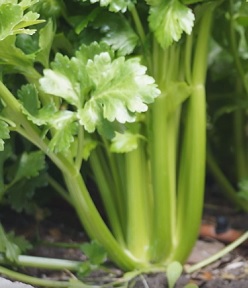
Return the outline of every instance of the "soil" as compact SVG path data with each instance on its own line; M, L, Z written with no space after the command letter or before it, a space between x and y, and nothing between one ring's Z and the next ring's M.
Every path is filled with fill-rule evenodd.
M88 240L80 225L73 210L68 207L62 207L58 205L59 208L53 207L49 210L54 212L41 221L34 221L32 217L21 217L16 215L12 212L1 212L0 219L4 226L15 230L17 234L25 235L29 239L36 242L35 248L29 254L46 257L61 258L74 260L85 261L86 257L81 250L72 248L67 249L50 245L57 242L76 243L82 243ZM212 264L198 271L191 274L184 273L176 284L176 288L181 288L190 283L195 283L201 288L248 288L248 250L246 246L241 246ZM224 230L233 229L244 231L248 229L248 214L235 212L232 208L225 206L220 208L219 203L215 206L206 204L203 219L203 223L215 224L217 217L225 217L228 221ZM193 251L186 264L191 265L200 261L215 253L225 247L225 243L221 241L207 237L202 237L200 235ZM128 287L137 288L168 288L165 273L157 273L159 274L141 275L131 281ZM100 270L93 271L90 275L84 277L83 281L92 284L102 285L122 276L122 272L111 265L111 263L106 264L110 266L108 272ZM54 272L31 268L22 268L20 271L29 275L36 276L42 278L51 278L54 280L68 280L72 275L69 271ZM60 214L63 210L63 215Z

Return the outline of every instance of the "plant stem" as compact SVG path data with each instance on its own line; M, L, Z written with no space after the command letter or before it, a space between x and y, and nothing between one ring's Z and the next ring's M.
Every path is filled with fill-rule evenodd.
M83 153L84 137L84 131L82 126L80 125L78 129L78 135L77 152L75 161L75 165L78 171L80 171L82 165L83 157Z
M152 260L157 262L167 257L171 250L172 246L172 241L174 233L175 225L174 221L175 217L175 197L176 193L175 180L175 167L175 130L175 126L174 119L168 120L165 112L164 114L166 99L163 94L156 102L153 108L153 115L152 119L153 123L153 133L151 143L152 147L151 162L153 198L154 207L153 212L152 237L152 246L151 248Z
M73 205L72 201L69 194L68 193L55 179L48 175L47 178L49 185L51 185L54 190L65 200L71 205Z
M133 4L133 6L130 10L132 16L136 29L137 32L140 38L141 43L145 58L148 69L149 70L151 69L152 65L151 59L150 57L150 53L148 49L147 50L146 41L146 35L141 21L139 15L135 6Z
M116 262L121 268L129 270L133 269L140 265L139 261L135 259L132 255L125 251L113 236L99 214L91 198L82 178L71 159L67 159L62 153L56 154L49 151L47 143L40 136L39 130L27 120L21 111L21 105L5 86L1 81L0 84L0 95L10 111L9 118L15 123L24 129L27 138L47 155L61 171L63 173L67 186L72 198L74 206L80 219L90 236L100 242L109 254L111 258L115 259ZM20 133L20 129L17 126L16 131Z
M122 247L121 244L116 241L109 229L104 222L96 208L91 198L83 180L81 175L79 173L76 175L71 175L70 171L64 174L65 181L74 203L74 206L78 214L79 218L87 232L91 238L97 240L106 250L110 258L114 260L122 269L127 270L131 270L138 267L142 266L142 263Z
M75 283L67 281L64 282L60 281L42 279L30 276L20 273L16 272L0 266L0 273L12 279L14 279L31 285L35 285L48 288L48 287L59 288L69 288L67 287L74 288L101 288L98 286L93 286L87 285L81 282L77 281Z
M151 165L153 197L154 208L153 209L151 249L151 260L158 263L167 259L173 250L175 233L176 215L176 175L178 124L179 115L176 111L169 115L166 113L170 99L174 95L170 95L169 90L170 86L174 81L178 81L178 68L180 52L174 45L165 50L160 47L158 43L154 42L153 59L158 66L154 65L153 70L154 76L158 84L162 94L156 100L152 107L151 116L151 129L149 141L151 152Z
M127 184L127 195L128 199L127 210L127 246L131 253L141 260L145 262L147 261L150 236L150 228L151 223L149 217L151 215L149 207L149 188L148 175L147 171L148 167L146 161L144 148L142 143L140 141L138 148L126 154L126 173L128 181Z
M190 267L186 267L185 269L187 273L192 273L210 264L224 256L233 250L244 242L248 239L248 231L246 232L236 240L230 244L220 251L216 253L208 258Z
M200 24L198 37L194 54L194 58L192 76L192 86L193 90L192 94L189 98L187 105L187 112L185 126L185 133L183 137L183 143L180 164L178 186L178 203L177 244L175 252L174 259L180 261L185 261L193 247L198 236L199 227L201 219L202 209L203 204L204 186L205 167L206 131L205 81L207 68L207 55L210 30L214 5L205 5L205 9Z
M103 166L106 161L102 158L101 152L97 151L92 151L90 158L90 164L92 169L94 173L95 180L98 186L108 219L111 229L118 242L123 246L125 246L123 231L124 228L121 224L120 215L115 202L111 190L117 191L114 188L114 183L112 183L111 177L108 170Z
M208 150L207 155L207 164L213 175L225 193L225 194L232 204L234 204L237 208L241 208L245 211L247 211L248 209L247 201L245 201L237 196L237 192L233 187L232 185L223 172L218 165L210 150Z
M60 259L49 258L33 256L20 255L15 263L19 266L26 267L31 267L44 269L59 270L63 270L65 269L71 271L77 271L81 263L80 261L75 261ZM0 253L0 263L5 264L6 264L6 260Z

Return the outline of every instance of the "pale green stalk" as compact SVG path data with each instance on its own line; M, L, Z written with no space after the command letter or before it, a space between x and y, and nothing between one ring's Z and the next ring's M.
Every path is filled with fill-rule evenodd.
M26 138L39 148L50 158L63 174L75 208L81 221L89 235L103 245L110 257L114 259L117 264L124 269L131 270L140 265L139 261L123 249L113 236L101 217L92 200L83 180L82 176L75 166L71 159L66 158L63 154L55 154L48 149L47 139L42 139L40 136L39 129L29 122L22 113L21 105L7 88L0 81L0 96L7 106L9 111L8 116L16 124L15 131L20 133L23 129L25 133Z
M149 144L151 148L150 156L152 177L153 200L154 205L152 218L153 222L152 228L151 249L151 259L155 262L159 262L169 257L174 245L173 240L175 233L175 218L176 212L175 208L176 198L176 173L178 125L178 112L168 116L166 112L168 103L172 95L168 95L167 90L171 82L175 80L177 75L179 51L173 46L165 50L154 47L154 53L159 53L153 57L161 60L156 61L159 67L154 67L154 76L162 93L155 102L152 107L151 114L151 130L149 140Z
M206 126L206 115L205 82L207 67L207 57L210 29L212 21L212 17L214 6L210 3L205 9L200 24L197 41L194 54L192 76L192 87L193 91L187 102L187 112L185 126L185 131L183 137L182 150L180 160L180 164L178 184L177 229L177 243L175 251L174 259L180 261L185 261L193 247L198 236L199 228L201 220L205 182Z
M93 150L90 157L90 164L94 174L94 178L98 186L99 191L104 205L106 215L107 215L110 226L113 234L119 243L123 246L125 246L123 231L123 226L121 225L120 216L118 212L117 207L112 194L116 191L114 188L114 183L110 184L112 182L110 173L109 173L107 165L103 164L106 162L100 156L100 154Z
M82 177L79 173L76 175L72 175L69 170L68 172L63 174L69 191L72 197L76 211L80 220L91 239L97 240L106 250L110 258L113 259L118 266L125 270L131 270L138 267L142 265L139 260L135 258L119 244L104 222L96 208L89 194Z
M186 272L188 273L192 273L218 260L226 255L232 251L240 245L246 241L247 241L248 237L248 231L247 231L236 240L218 252L203 260L196 264L185 268Z
M69 260L61 259L50 258L33 256L19 255L15 263L16 265L24 267L30 267L44 269L58 270L62 270L77 271L81 263L80 261L73 261ZM6 258L4 257L0 254L0 263L6 263Z
M127 207L127 247L131 253L139 259L144 262L148 262L148 254L150 235L151 222L150 220L151 214L149 202L149 188L148 165L144 149L144 144L139 142L139 147L136 149L126 154L126 178L128 179L127 184L127 191L126 191L128 200Z
M41 287L50 288L48 287L57 288L69 288L67 287L74 288L95 288L100 286L93 286L87 285L81 282L77 281L73 283L71 283L68 281L59 281L47 279L42 279L35 277L23 274L0 266L0 272L1 274L6 276L11 279L14 279L18 281L37 286Z

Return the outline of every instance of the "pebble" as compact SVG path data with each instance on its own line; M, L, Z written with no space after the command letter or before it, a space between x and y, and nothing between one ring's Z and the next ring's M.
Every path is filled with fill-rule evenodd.
M9 288L34 288L33 286L21 283L22 282L13 282L4 278L0 277L0 287Z

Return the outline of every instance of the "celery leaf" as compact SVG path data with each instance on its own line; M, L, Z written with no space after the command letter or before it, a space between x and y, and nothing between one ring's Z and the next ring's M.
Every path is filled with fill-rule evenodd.
M75 116L74 118L75 113L68 111L60 111L62 112L56 114L56 116L52 118L51 124L56 130L49 144L49 148L50 150L55 152L56 153L64 151L69 149L71 144L74 140L74 136L76 135L77 131L77 124L78 123L74 122Z
M117 51L118 55L127 55L132 53L137 44L139 39L136 33L135 33L127 19L122 15L112 13L108 12L109 13L102 13L97 18L94 23L94 28L100 28L100 31L103 35L102 41L106 42L110 46L116 51Z
M112 139L110 149L111 152L120 153L124 153L129 152L137 148L138 146L138 140L140 139L141 135L137 134L129 133L131 132L119 133L117 132L114 138Z
M43 20L38 20L40 14L30 11L25 14L25 9L32 5L35 1L28 1L24 0L19 3L15 3L11 1L0 2L0 41L11 35L22 34L33 34L35 31L35 29L29 29L25 27L33 25L43 22Z
M23 105L22 108L23 112L27 117L28 119L38 126L48 124L55 115L57 111L52 101L48 104L45 106L41 107L41 105L38 96L38 92L34 84L28 84L23 86L22 86L18 93L19 98Z
M1 224L0 227L0 252L5 254L6 258L11 261L14 262L16 262L21 252L20 248L14 243L13 243L9 241L7 236Z
M133 5L135 1L129 0L90 0L91 3L94 3L99 2L101 7L108 7L110 11L115 12L124 12ZM87 0L81 0L84 2Z
M34 213L37 207L37 202L33 199L38 188L39 188L43 187L47 185L47 177L45 172L41 171L38 176L27 179L23 178L18 181L12 183L14 184L9 187L7 187L6 194L8 202L12 209L18 212L20 212L24 211L29 214Z
M43 152L39 151L36 151L28 153L24 152L21 157L20 160L19 164L18 169L15 176L15 181L16 181L22 178L30 178L38 176L40 171L44 169L45 167L45 158Z
M146 68L140 64L138 58L127 59L126 61L124 57L120 57L112 61L108 53L101 53L100 55L96 55L94 59L88 61L87 69L90 77L94 83L95 88L91 93L91 98L79 112L80 122L88 132L94 132L97 126L101 124L102 119L106 119L111 122L116 120L120 123L131 122L135 122L135 112L145 112L148 108L146 104L153 103L154 98L158 96L159 92L154 83L153 78L146 75Z
M0 151L3 151L4 149L4 141L5 139L9 139L10 138L8 125L5 121L1 120L0 121Z
M85 70L85 67L81 61L76 58L69 59L68 57L57 53L55 60L52 64L52 69L44 69L44 76L40 81L42 88L46 93L63 98L69 103L78 107L81 107L83 102L83 95L88 92L90 84L89 81L88 76Z
M65 100L75 108L80 123L88 132L92 133L97 129L99 133L104 135L109 138L113 137L116 130L116 123L134 122L136 118L136 113L145 112L148 108L147 104L151 104L160 93L153 78L146 74L146 67L141 65L138 58L133 58L126 60L123 56L114 58L114 54L108 45L94 43L89 46L83 45L76 53L75 57L69 58L57 53L55 60L50 67L53 69L44 69L44 76L40 80L41 89L48 94L60 97Z
M184 5L178 0L171 0L167 1L159 0L146 0L151 5L149 19L150 28L154 32L157 39L161 46L165 48L172 44L174 40L175 42L179 41L183 32L190 34L194 23L194 15L191 9Z
M19 255L27 250L32 248L32 246L24 237L20 236L16 236L12 231L8 233L5 232L4 229L0 223L0 252L3 253L8 260L13 262L17 262L18 258Z
M0 64L4 64L7 65L12 66L12 71L18 70L22 73L26 73L26 68L31 66L32 68L35 57L35 55L33 54L26 55L21 49L15 46L16 38L15 36L10 36L5 39L1 41L0 42Z

